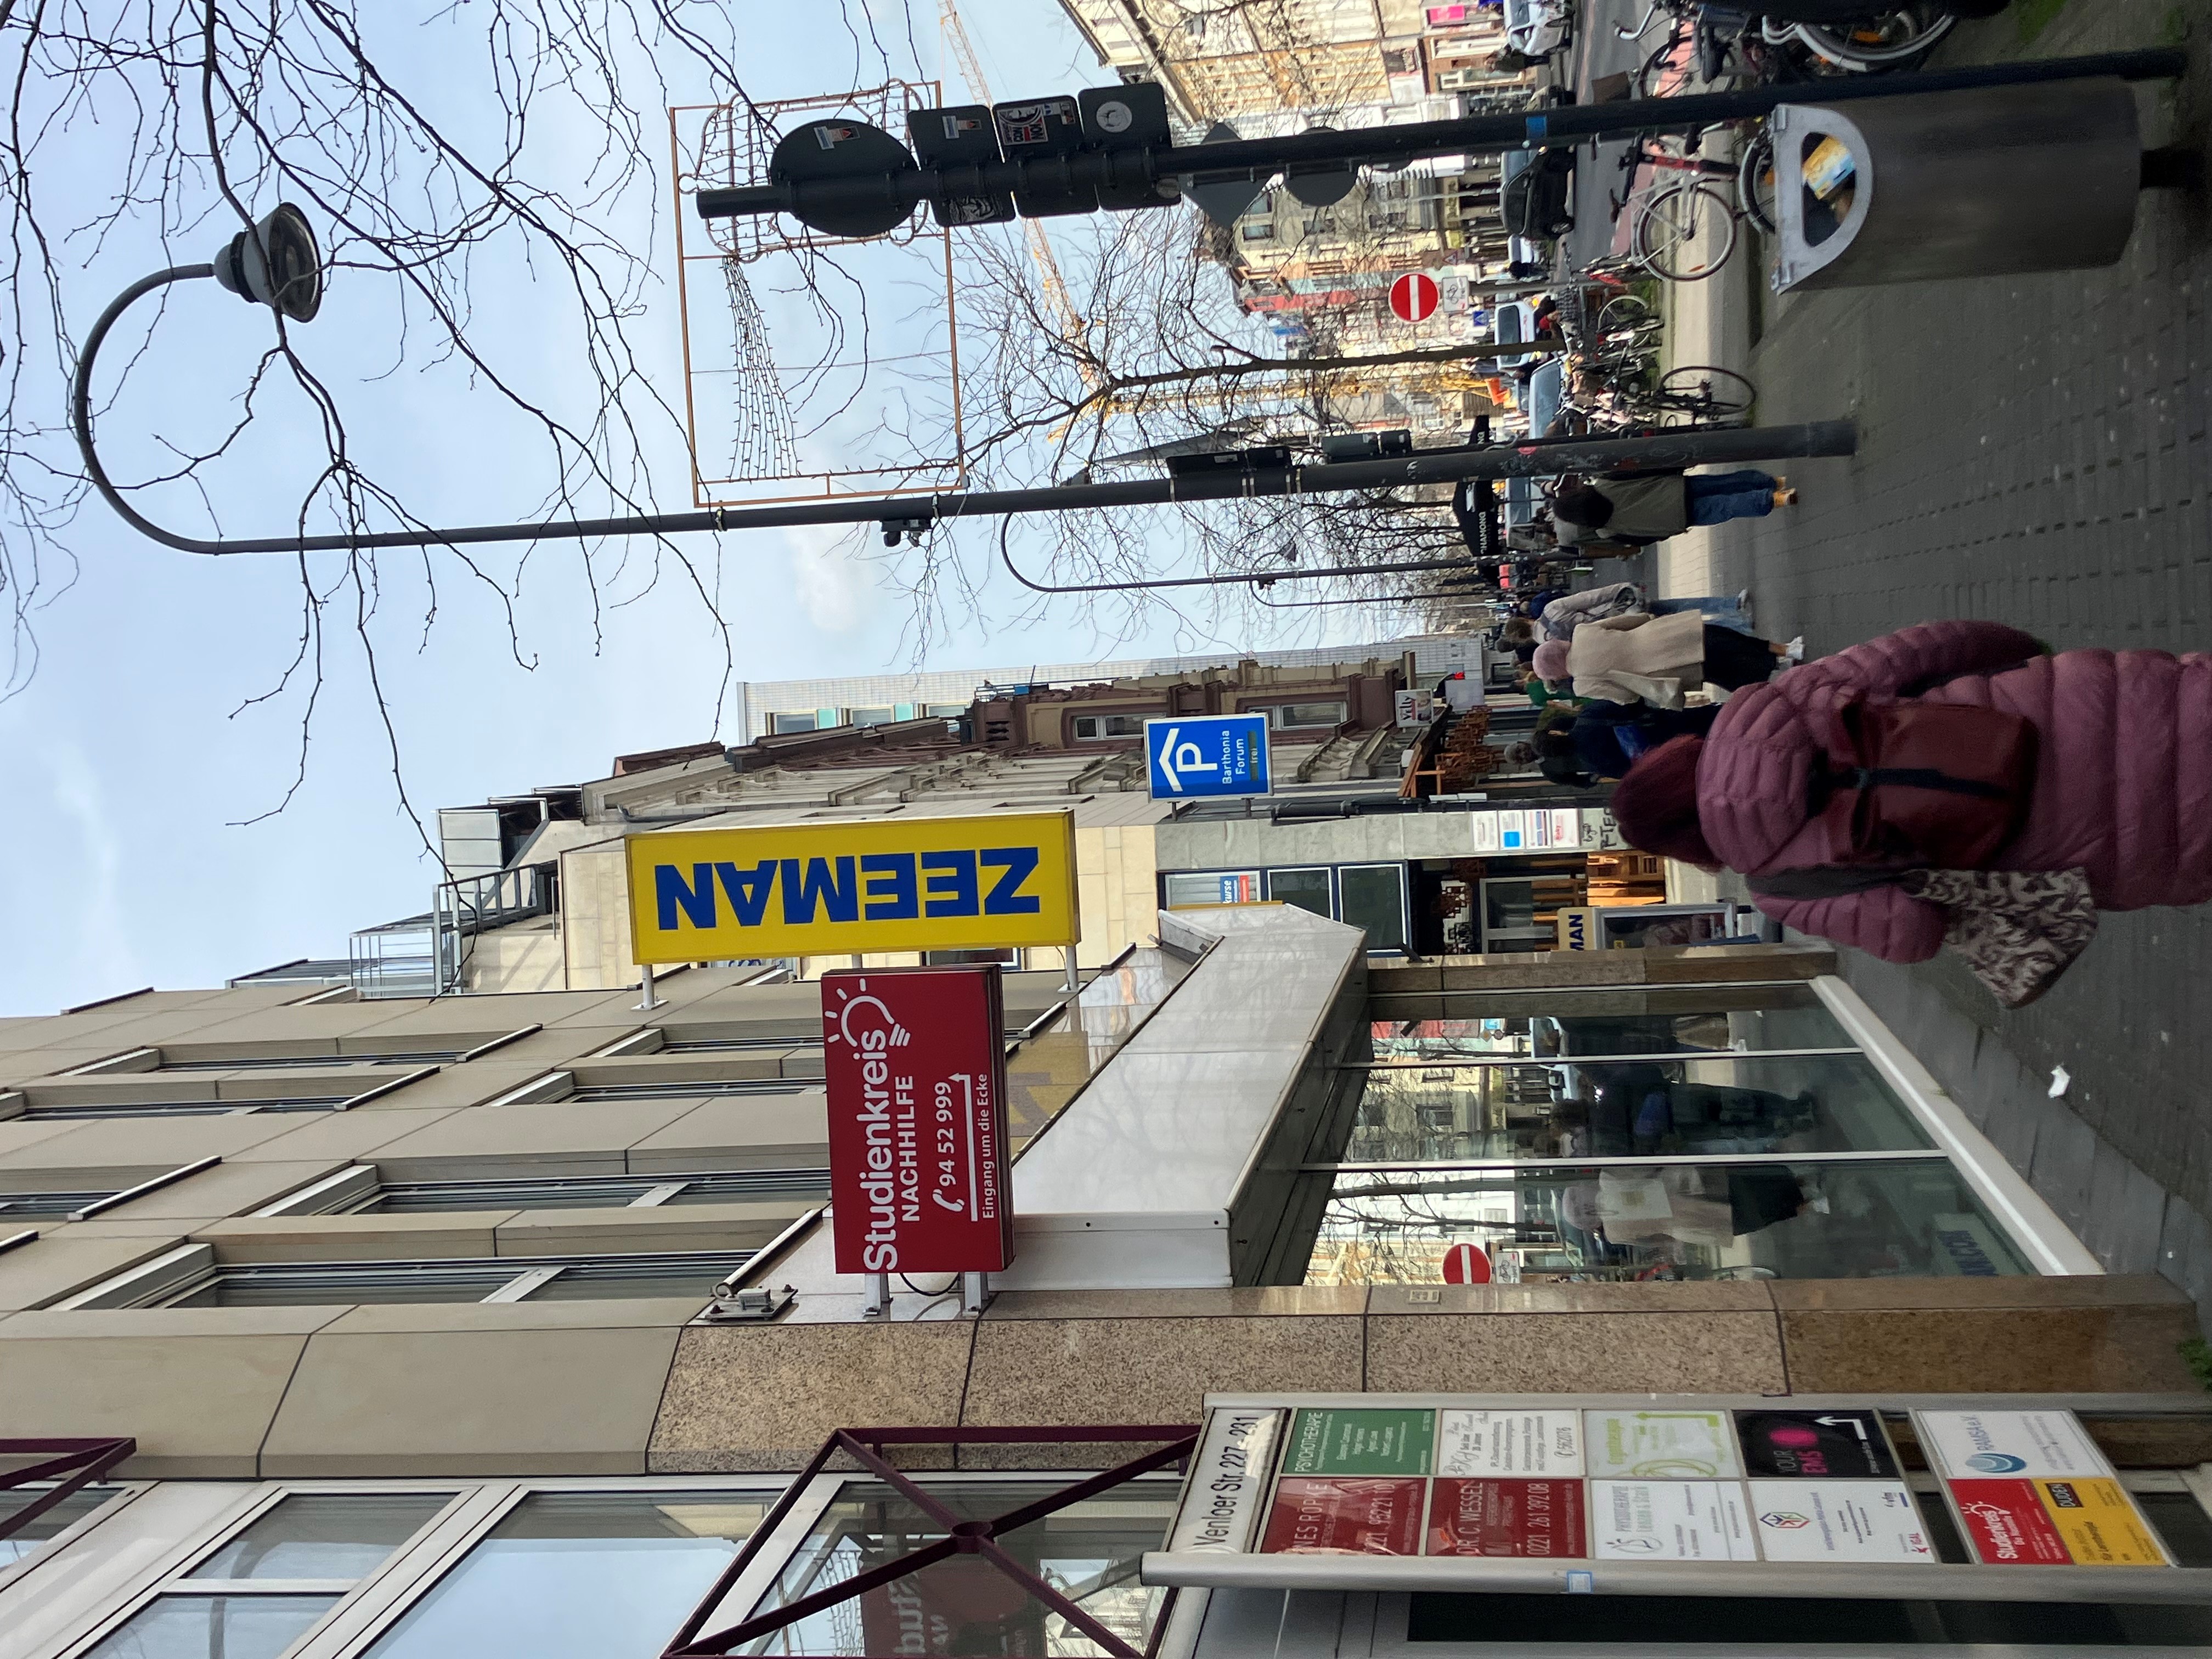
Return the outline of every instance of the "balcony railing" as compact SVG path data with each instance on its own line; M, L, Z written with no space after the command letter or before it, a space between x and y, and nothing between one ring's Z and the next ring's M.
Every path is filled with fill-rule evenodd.
M351 981L356 994L363 999L415 998L441 995L465 990L468 960L476 936L508 924L558 911L558 866L549 861L443 883L434 890L432 912L356 932L350 941Z

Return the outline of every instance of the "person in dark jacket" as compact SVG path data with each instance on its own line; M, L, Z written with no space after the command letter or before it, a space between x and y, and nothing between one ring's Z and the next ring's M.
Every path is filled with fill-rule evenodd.
M1571 726L1571 748L1584 769L1601 778L1622 778L1638 757L1674 738L1684 735L1705 736L1722 709L1718 704L1679 709L1664 708L1643 702L1627 704L1594 699L1583 706Z

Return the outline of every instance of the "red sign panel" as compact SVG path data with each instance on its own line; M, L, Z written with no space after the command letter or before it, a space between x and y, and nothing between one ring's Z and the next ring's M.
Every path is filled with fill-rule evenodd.
M994 965L832 971L822 979L833 1231L836 1270L842 1273L952 1273L1003 1269L1012 1256L1000 969Z
M1389 301L1391 311L1401 321L1417 324L1435 313L1440 301L1440 290L1437 283L1425 273L1415 272L1401 276L1393 282L1389 291Z
M1412 1556L1419 1553L1425 1482L1419 1478L1285 1477L1279 1481L1261 1547L1265 1553L1352 1553Z
M1432 1556L1482 1556L1574 1559L1586 1554L1582 1482L1577 1480L1439 1479L1435 1481L1429 1516L1426 1553Z
M2032 1481L2026 1480L1972 1480L1950 1481L1951 1492L1963 1522L1969 1544L1981 1561L1989 1565L2072 1565L2063 1537L2053 1524Z
M1486 1253L1475 1244L1462 1243L1450 1246L1444 1254L1442 1267L1443 1279L1449 1284L1479 1285L1491 1282L1493 1276L1492 1265Z

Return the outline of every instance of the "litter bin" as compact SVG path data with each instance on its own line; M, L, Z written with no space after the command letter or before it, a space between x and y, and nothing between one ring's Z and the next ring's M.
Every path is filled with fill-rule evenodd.
M1840 107L1784 104L1769 119L1775 155L1778 253L1771 280L1776 292L2102 266L2121 258L2135 222L2142 154L2133 89L2118 77L1860 100Z

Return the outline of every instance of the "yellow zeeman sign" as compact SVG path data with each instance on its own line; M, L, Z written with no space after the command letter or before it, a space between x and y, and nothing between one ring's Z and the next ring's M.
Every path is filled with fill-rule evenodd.
M634 954L640 963L665 963L721 958L1074 944L1079 926L1072 813L1048 812L969 817L896 817L866 822L659 832L630 836L625 846Z

